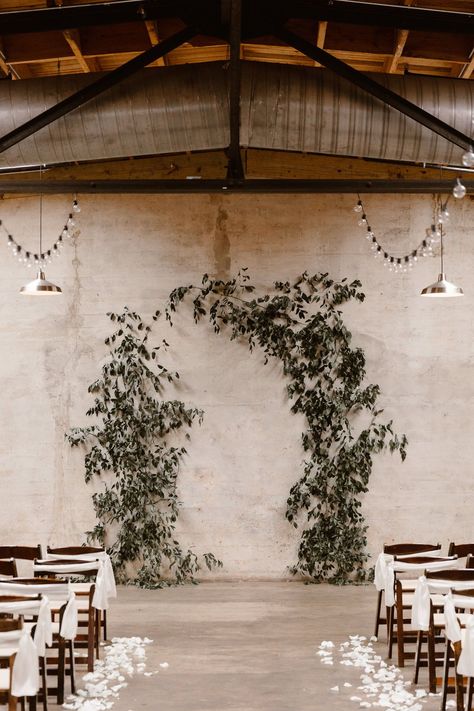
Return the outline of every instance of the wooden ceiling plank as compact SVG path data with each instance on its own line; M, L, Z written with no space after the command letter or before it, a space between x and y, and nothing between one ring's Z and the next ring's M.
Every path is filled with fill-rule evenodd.
M470 78L474 70L474 48L469 55L468 62L463 67L461 71L458 75L459 78L468 79Z
M395 73L397 69L398 63L402 55L408 37L409 31L407 30L397 30L394 51L393 55L387 60L386 65L386 72L390 74Z
M319 21L318 23L317 42L317 46L323 50L324 46L326 35L328 23L327 21Z
M66 30L62 33L77 60L83 72L88 73L92 71L97 71L97 66L96 68L94 58L87 60L84 56L81 50L81 43L79 30Z

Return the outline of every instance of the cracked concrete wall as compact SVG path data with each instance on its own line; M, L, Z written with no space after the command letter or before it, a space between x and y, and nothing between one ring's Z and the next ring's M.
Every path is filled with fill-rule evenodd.
M12 258L3 240L0 267L0 372L3 400L0 417L1 480L3 496L1 541L15 543L76 544L93 524L89 488L83 482L83 458L64 443L64 433L70 426L87 424L88 384L95 379L106 352L102 341L110 329L105 313L127 305L149 318L174 286L198 281L204 272L226 278L246 265L256 285L263 290L275 279L292 278L303 271L329 271L336 278L361 278L367 296L366 303L347 306L346 317L356 343L366 349L368 378L382 386L381 404L398 431L405 431L411 443L405 464L387 454L376 458L370 492L364 500L372 552L389 540L472 541L474 529L470 508L474 446L470 431L474 414L472 277L474 249L471 233L474 209L469 199L452 205L452 221L446 242L448 277L465 288L464 300L422 300L419 290L434 280L439 270L436 260L424 259L411 274L391 275L374 260L352 210L353 196L89 196L81 199L80 236L46 272L63 287L63 298L31 299L19 296L18 289L32 273ZM157 342L164 334L172 346L166 358L182 374L177 396L206 410L203 426L194 427L180 481L183 509L180 526L183 540L200 552L211 550L225 562L220 578L281 578L295 558L298 535L284 520L284 506L289 488L298 475L303 457L300 445L301 421L289 413L284 381L277 363L264 366L261 355L213 334L205 325L196 328L184 308L171 331L163 322L154 328ZM430 197L372 196L366 200L371 225L387 249L404 252L416 247L432 217ZM2 201L0 218L18 241L33 250L38 232L38 200L34 197ZM67 197L45 197L45 244L55 240L71 206Z

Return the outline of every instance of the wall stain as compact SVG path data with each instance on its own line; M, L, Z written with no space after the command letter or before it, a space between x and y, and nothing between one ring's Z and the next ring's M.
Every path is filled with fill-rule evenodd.
M214 232L213 246L215 266L215 275L219 278L226 279L229 277L231 265L230 248L230 241L228 233L228 211L221 205L219 205L216 218Z

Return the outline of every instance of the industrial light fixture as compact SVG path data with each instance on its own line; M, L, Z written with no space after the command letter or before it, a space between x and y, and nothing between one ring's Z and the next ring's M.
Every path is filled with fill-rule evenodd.
M61 288L53 283L46 280L44 272L40 267L37 273L37 277L20 289L20 294L28 296L36 296L57 295L62 294ZM43 203L43 194L41 190L40 194L39 213L39 254L42 255L42 225ZM40 183L42 179L42 171L40 167Z
M443 298L454 297L459 297L464 295L462 288L448 281L444 272L444 256L443 233L442 227L440 224L440 273L437 281L424 288L421 293L422 296L429 297L439 297Z

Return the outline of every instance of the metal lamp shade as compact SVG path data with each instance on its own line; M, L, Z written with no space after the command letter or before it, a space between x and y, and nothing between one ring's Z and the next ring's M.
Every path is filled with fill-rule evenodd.
M62 291L60 287L46 280L44 272L40 269L37 274L37 278L27 284L21 288L20 293L23 295L35 296L54 295L62 294Z
M437 281L424 288L421 293L422 296L429 297L434 297L447 298L464 296L463 289L448 281L444 273L440 273Z

